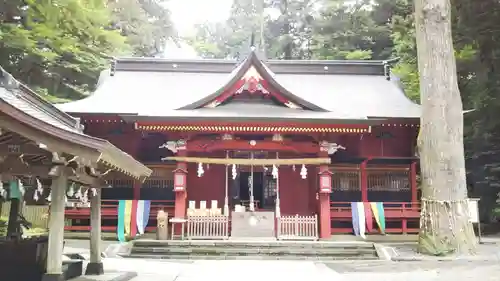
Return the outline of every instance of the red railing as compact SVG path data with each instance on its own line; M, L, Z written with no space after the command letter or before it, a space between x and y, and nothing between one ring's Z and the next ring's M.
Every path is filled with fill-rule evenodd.
M151 221L156 219L159 210L162 209L167 212L169 217L172 217L174 214L174 210L175 200L151 200L150 222ZM118 216L118 200L102 200L101 207L101 215L103 220L116 220ZM90 219L90 207L66 207L65 212L65 218L69 220L77 220ZM75 231L90 231L90 225L67 225L64 230ZM117 226L101 226L102 231L116 231ZM156 229L156 226L151 226L146 228L146 230L152 230Z
M418 233L418 227L408 227L408 221L418 222L420 215L420 202L383 202L384 206L384 212L386 220L386 233ZM339 222L348 223L352 221L352 217L351 202L330 202L330 214L332 222ZM332 233L352 233L352 228L338 227L332 227ZM401 227L390 227L388 224L401 222Z

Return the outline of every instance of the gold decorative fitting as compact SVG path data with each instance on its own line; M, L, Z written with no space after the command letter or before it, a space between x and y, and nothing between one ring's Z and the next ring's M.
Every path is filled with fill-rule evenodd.
M198 126L180 125L176 126L154 125L138 125L137 128L139 130L152 131L203 131L226 132L230 131L239 132L303 132L307 133L312 132L322 132L326 133L330 132L343 133L362 133L369 132L369 128L321 128L299 127L268 127L246 126Z

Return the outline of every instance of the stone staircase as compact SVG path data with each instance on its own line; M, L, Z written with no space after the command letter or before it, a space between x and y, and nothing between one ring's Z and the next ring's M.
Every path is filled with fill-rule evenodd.
M130 251L122 256L128 258L169 259L181 259L198 260L202 259L219 260L311 260L322 261L345 260L377 260L378 258L376 250L373 243L363 242L342 242L280 241L257 241L253 239L246 241L240 240L218 241L169 241L147 240L139 240L133 241Z
M260 238L268 238L275 239L275 232L274 234L275 227L275 221L274 212L232 212L231 217L231 239Z

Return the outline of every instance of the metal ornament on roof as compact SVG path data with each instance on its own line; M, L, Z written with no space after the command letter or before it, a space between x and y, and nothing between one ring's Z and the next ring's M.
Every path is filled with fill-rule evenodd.
M307 169L305 165L302 165L301 169L300 174L302 178L302 179L306 179L307 177Z

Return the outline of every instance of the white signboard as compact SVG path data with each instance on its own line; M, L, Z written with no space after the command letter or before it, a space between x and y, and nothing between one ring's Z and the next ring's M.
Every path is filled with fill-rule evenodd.
M469 220L472 223L478 223L479 221L479 216L478 203L480 199L476 198L469 198L468 202Z

